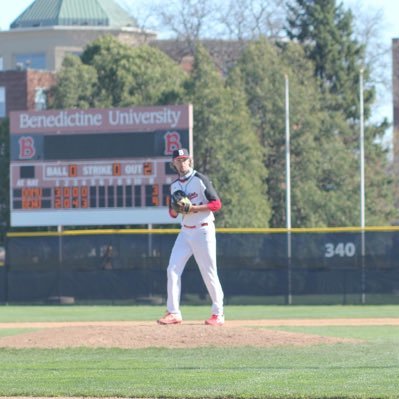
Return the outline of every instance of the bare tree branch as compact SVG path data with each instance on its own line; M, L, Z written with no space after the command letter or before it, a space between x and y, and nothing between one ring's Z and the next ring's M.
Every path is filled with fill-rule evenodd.
M219 23L224 28L229 39L236 39L240 40L249 39L254 39L260 36L276 37L282 35L285 18L285 2L282 0L242 0L240 1L230 0L220 12L217 18Z

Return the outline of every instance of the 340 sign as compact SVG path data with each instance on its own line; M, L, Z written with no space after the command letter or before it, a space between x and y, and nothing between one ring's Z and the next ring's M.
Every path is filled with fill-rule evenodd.
M344 242L332 243L330 242L325 244L325 250L324 255L326 258L341 257L352 257L356 255L356 247L354 243L352 242Z

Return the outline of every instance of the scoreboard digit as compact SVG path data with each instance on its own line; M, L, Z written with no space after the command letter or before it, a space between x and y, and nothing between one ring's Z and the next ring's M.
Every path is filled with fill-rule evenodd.
M192 149L192 105L179 105L175 106L75 110L57 110L33 112L12 112L10 116L10 152L11 226L36 226L164 224L176 222L168 215L169 195L169 186L176 177L175 172L170 167L170 158L174 149L184 147Z

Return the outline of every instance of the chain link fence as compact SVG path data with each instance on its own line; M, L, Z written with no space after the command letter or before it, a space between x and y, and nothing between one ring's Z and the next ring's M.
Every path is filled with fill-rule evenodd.
M399 303L399 230L391 228L362 231L355 229L293 229L289 231L274 229L221 229L217 230L218 269L227 304L316 304ZM58 233L11 233L7 234L5 263L0 268L0 303L100 303L164 303L166 298L166 272L170 251L179 230L164 230L139 230L65 231ZM193 258L188 263L182 279L182 303L200 303L208 301L207 292ZM362 239L364 244L364 253L362 253Z

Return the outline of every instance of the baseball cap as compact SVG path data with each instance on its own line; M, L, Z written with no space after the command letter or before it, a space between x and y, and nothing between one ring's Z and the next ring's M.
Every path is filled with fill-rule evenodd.
M190 157L188 149L182 148L173 151L172 159L174 160L175 159L184 158L188 158Z

